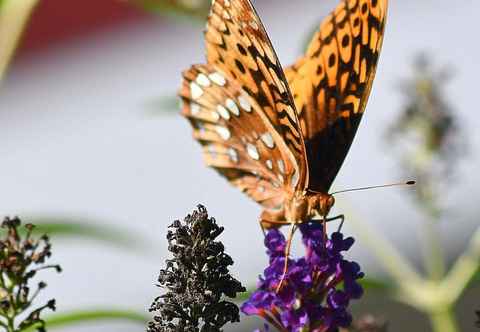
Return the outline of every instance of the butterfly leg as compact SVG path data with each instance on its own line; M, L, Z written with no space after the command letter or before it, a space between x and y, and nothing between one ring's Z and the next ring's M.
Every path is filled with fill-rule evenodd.
M322 220L323 226L324 239L326 242L327 238L327 231L326 226L328 222L331 222L336 220L340 220L340 222L337 232L340 232L342 228L344 223L345 217L343 214L332 217L328 218L327 218L324 216Z
M337 232L340 232L342 228L344 223L345 217L342 213L341 215L338 215L331 218L328 218L327 221L328 222L336 220L340 220L339 227L338 225Z

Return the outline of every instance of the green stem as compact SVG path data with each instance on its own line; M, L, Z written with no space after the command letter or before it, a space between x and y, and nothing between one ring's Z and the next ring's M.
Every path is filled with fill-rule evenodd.
M440 235L438 229L437 221L432 218L427 219L423 224L423 256L424 260L425 268L431 280L438 281L442 279L445 275L445 267L444 254L440 242Z
M10 313L7 313L7 318L6 316L7 322L7 332L15 332L15 317L14 315L10 315Z
M464 291L476 274L479 269L480 253L480 226L476 231L471 240L467 249L456 261L443 282L444 287L448 288L451 298L454 302L458 300Z
M7 69L16 48L25 26L38 0L2 0L0 3L0 80L2 79Z
M461 331L459 327L454 314L451 309L447 309L441 311L429 313L429 316L432 327L432 332L456 332Z

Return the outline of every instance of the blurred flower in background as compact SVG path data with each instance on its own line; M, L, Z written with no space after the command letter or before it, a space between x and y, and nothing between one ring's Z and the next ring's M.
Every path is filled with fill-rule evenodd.
M417 195L417 199L423 209L427 209L431 215L435 216L440 213L441 200L446 197L447 187L452 185L452 178L459 159L466 151L465 137L462 135L460 119L447 100L448 94L445 87L452 77L452 69L447 67L436 69L427 54L418 54L413 63L413 77L400 82L400 90L404 96L405 102L399 118L395 120L387 131L387 135L389 146L394 148L402 163L404 173L415 178L417 182L417 190L409 191Z

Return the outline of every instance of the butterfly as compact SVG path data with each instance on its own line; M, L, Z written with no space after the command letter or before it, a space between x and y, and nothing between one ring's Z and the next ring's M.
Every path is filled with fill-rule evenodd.
M205 32L207 64L194 65L183 73L183 81L179 94L183 102L182 112L193 128L193 137L202 145L204 161L263 207L260 222L263 228L278 227L282 225L296 225L314 219L326 220L335 200L329 190L349 150L363 114L370 93L383 40L388 0L343 0L323 21L304 54L290 67L282 68L263 25L250 0L213 0Z

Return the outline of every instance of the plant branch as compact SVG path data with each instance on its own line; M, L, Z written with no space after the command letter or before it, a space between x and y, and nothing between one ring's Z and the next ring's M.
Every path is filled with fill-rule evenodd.
M448 289L452 301L456 301L462 294L479 269L480 255L480 228L478 228L471 239L467 249L456 261L442 283L446 289Z
M432 327L432 332L456 332L460 331L459 327L454 314L451 309L447 309L442 311L429 313L429 317Z
M440 242L439 243L440 235L438 229L437 221L433 219L433 215L430 215L432 219L428 219L423 222L423 252L425 268L429 276L432 280L439 281L445 276L445 265L444 254Z

